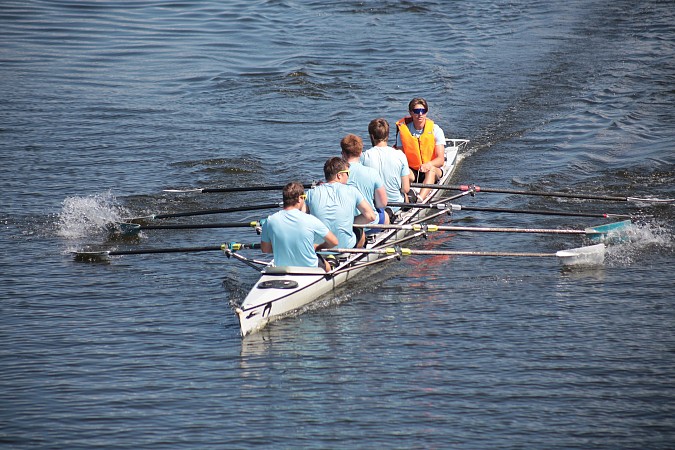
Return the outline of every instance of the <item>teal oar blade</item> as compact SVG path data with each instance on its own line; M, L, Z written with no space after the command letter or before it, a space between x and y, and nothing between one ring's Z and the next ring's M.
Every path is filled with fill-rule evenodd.
M597 242L604 241L602 242L614 243L621 242L627 239L627 235L626 233L630 228L633 223L629 220L624 220L624 221L607 224L586 228L586 232L592 241Z

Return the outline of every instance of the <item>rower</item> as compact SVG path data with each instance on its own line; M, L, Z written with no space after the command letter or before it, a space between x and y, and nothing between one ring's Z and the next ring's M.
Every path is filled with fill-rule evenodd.
M347 185L350 172L348 162L338 157L334 157L327 160L324 166L324 172L326 183L321 184L308 191L306 205L310 213L320 219L338 238L340 248L346 248L363 247L365 243L365 235L362 229L353 229L354 222L363 224L373 222L377 216L369 204L355 187ZM355 209L359 212L359 216L354 216Z
M409 115L396 122L397 130L397 135L395 147L404 151L409 167L411 168L410 181L419 183L432 184L439 182L443 175L442 167L445 162L445 138L443 130L431 120L426 117L429 110L427 101L423 98L413 98L409 103L408 107ZM420 189L417 201L423 201L430 192L428 188Z
M328 272L331 268L329 264L315 252L334 247L338 242L337 238L319 219L304 212L306 196L302 183L296 182L291 182L283 187L283 209L272 215L263 223L261 238L261 248L264 253L273 253L275 266L321 267Z
M363 149L363 142L361 138L353 134L347 134L341 141L342 156L349 164L349 175L347 184L356 187L368 202L372 209L376 211L377 217L371 224L389 224L389 218L384 209L387 205L387 193L382 178L377 170L362 165L360 161ZM359 215L358 210L355 210L355 216ZM360 223L357 219L354 223Z
M364 166L370 167L376 169L382 177L387 195L388 202L408 202L407 196L410 189L410 181L409 177L410 171L406 157L402 152L393 148L388 145L388 141L390 129L388 122L383 118L378 118L370 121L368 130L372 146L373 147L363 152L361 159ZM399 207L387 207L387 210L394 212L398 211Z

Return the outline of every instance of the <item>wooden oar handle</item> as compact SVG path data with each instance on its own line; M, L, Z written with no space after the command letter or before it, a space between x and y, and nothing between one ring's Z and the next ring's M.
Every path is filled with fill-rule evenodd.
M650 202L663 203L675 203L675 199L642 198L622 196L610 196L590 194L548 191L531 191L507 189L486 188L475 185L462 185L456 186L429 184L411 183L411 187L464 191L474 193L482 192L489 193L497 193L538 196L557 197L580 199L612 201Z
M575 217L609 218L612 217L620 218L622 217L629 218L632 216L625 214L597 213L574 212L547 210L534 210L516 209L492 207L486 207L466 206L457 204L435 203L424 204L418 203L413 203L391 202L388 206L407 208L416 208L445 209L455 211L461 211L494 212L519 214L548 215Z

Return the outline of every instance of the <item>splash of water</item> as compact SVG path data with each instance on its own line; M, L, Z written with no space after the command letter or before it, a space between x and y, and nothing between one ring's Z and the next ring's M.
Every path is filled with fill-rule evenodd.
M58 216L57 224L58 228L58 235L68 239L73 239L95 234L107 229L110 224L116 222L120 222L122 217L127 214L127 210L117 204L117 200L111 191L106 192L85 197L69 197L64 200L62 204L62 209Z
M675 253L675 241L672 228L669 224L663 223L655 220L641 224L633 224L626 230L622 232L623 236L618 245L613 245L608 247L608 258L610 263L616 265L629 265L644 258L648 258L655 253Z

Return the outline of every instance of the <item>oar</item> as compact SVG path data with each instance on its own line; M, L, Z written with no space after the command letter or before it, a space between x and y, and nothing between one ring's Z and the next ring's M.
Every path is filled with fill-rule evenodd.
M423 208L443 210L459 211L463 210L470 211L513 213L523 214L546 215L577 217L612 218L629 218L633 216L623 214L601 213L594 213L572 212L548 210L532 210L490 207L476 207L447 203L433 203L429 204L419 203L406 203L390 202L387 206L407 208Z
M559 197L596 200L616 201L639 202L675 203L675 199L641 198L637 197L617 196L608 196L588 194L559 192L514 190L510 189L505 189L485 188L473 185L463 185L455 186L417 183L411 183L412 187L436 189L496 193L514 194L538 196Z
M74 259L81 262L87 262L106 261L112 256L151 254L180 253L202 252L217 251L235 251L245 249L260 249L260 243L247 244L232 242L215 246L172 248L138 249L128 250L88 251L72 252Z
M256 221L250 222L217 223L207 224L185 224L163 225L143 225L131 223L117 223L114 232L118 232L124 235L129 235L137 233L144 230L155 230L178 229L198 229L221 228L241 228L248 227L255 228L260 226L260 222Z
M605 247L604 243L595 245L582 247L566 250L557 251L556 253L538 253L516 252L492 251L463 251L441 250L421 250L397 247L379 248L375 249L347 248L341 248L331 249L322 253L372 253L376 254L405 256L418 255L471 256L498 257L558 257L563 265L577 265L600 264L604 263Z
M474 232L492 232L525 233L560 234L586 235L596 239L601 238L609 233L618 233L624 228L631 225L630 219L625 221L593 227L587 228L583 230L577 229L554 229L530 228L481 227L449 226L430 224L396 225L398 224L354 224L353 226L358 228L381 229L390 229L434 232L439 231Z
M252 205L239 207L219 209L200 210L163 214L159 214L123 219L124 223L131 223L158 219L193 216L217 214L226 213L248 211L268 209L277 208L282 206L282 203L268 203L270 204Z
M286 185L268 185L266 186L247 186L249 187L242 186L223 188L201 188L179 189L165 189L164 192L177 193L218 193L237 192L260 191L282 190ZM303 184L303 188L310 188L316 185L316 183L312 183L308 184Z

